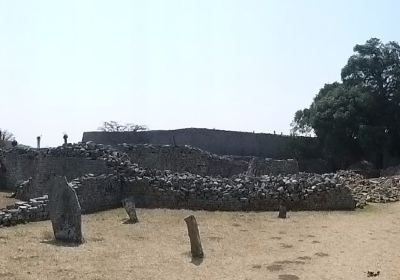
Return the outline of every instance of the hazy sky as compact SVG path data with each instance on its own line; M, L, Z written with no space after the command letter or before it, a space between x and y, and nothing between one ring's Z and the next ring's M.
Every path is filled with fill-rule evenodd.
M63 132L68 133L72 142L80 141L83 131L95 130L106 120L145 124L151 129L171 129L189 127L200 127L246 131L288 133L295 111L309 105L317 92L326 83L340 79L340 71L351 54L355 44L364 42L371 37L381 38L385 42L391 40L400 41L400 1L351 0L319 1L282 0L270 1L175 0L110 1L0 0L0 127L12 131L20 143L35 145L37 135L42 135L42 146L61 145Z

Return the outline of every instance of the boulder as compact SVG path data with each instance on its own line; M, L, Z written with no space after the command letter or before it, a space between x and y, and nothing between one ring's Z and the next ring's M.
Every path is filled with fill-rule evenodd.
M59 241L71 243L82 243L83 241L81 226L81 208L75 191L67 181L65 177L56 176L51 179L51 186L49 200L49 212L55 238Z

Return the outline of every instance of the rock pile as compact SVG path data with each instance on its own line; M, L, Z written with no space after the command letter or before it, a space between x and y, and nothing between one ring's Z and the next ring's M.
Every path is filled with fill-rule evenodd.
M368 202L375 203L382 203L395 202L400 200L400 176L388 177L383 177L368 179L365 178L361 175L351 171L338 171L337 173L327 174L326 175L336 180L342 184L350 189L354 198L357 202L357 208L363 208Z
M389 178L385 177L379 177L381 178L366 179L360 180L353 184L350 184L349 187L352 191L353 195L357 201L357 206L361 208L365 206L368 202L377 203L382 203L395 202L400 200L400 177L393 177Z

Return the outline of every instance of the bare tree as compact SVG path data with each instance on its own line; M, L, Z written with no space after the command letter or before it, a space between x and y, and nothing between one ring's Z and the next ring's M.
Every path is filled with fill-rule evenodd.
M98 128L99 130L107 132L128 132L128 131L132 132L143 131L148 129L147 126L143 125L134 124L132 123L128 123L122 124L115 121L105 121L102 126Z
M14 135L10 132L9 131L4 129L0 129L0 147L2 147L6 146L7 143L15 140Z

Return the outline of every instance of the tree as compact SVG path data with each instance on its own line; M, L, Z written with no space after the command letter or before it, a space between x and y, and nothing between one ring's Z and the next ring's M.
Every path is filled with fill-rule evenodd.
M355 54L349 58L347 65L344 67L341 74L343 83L349 87L358 86L368 91L373 99L370 110L369 124L375 127L380 127L387 135L387 144L390 152L399 155L400 153L400 51L400 45L396 42L391 42L384 44L378 39L372 38L363 45L356 45L354 48Z
M107 121L109 122L104 122L102 126L98 128L99 130L107 132L126 132L130 131L131 132L143 131L148 129L147 126L143 125L136 125L138 124L129 123L121 124L115 121Z
M348 89L342 84L338 83L326 84L317 95L309 108L296 112L294 122L295 126L294 129L298 131L308 130L312 128L322 145L326 157L334 160L339 157L341 161L334 164L341 167L351 161L356 157L360 155L360 150L357 142L359 129L359 124L365 122L369 104L368 95L364 94L360 89L356 88Z
M388 146L391 153L400 154L400 46L395 41L384 44L378 39L372 38L363 45L355 45L354 50L355 54L351 56L341 72L342 83L337 82L325 85L315 97L310 107L296 112L292 127L293 133L306 133L312 129L324 147L325 155L332 158L341 163L340 167L348 161L363 157L371 157L377 167L381 167L384 150L384 146Z
M0 129L0 147L2 147L6 146L8 142L14 141L15 139L13 134L7 130L3 129Z

